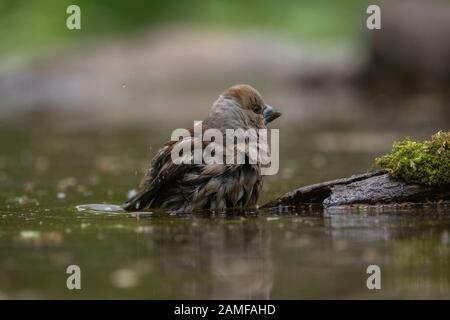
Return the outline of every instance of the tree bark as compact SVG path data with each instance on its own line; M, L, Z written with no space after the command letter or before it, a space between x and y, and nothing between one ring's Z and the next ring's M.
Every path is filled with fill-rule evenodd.
M280 206L292 206L304 204L320 204L327 207L356 204L378 204L410 202L416 203L434 201L446 201L450 199L450 186L432 187L413 184L407 184L400 180L392 178L383 170L377 171L335 180L302 187L288 193L283 196L264 205L263 208L268 208Z

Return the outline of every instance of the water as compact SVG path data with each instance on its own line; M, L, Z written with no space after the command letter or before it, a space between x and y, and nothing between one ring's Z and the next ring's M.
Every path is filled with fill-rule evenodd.
M83 130L40 125L31 121L0 126L2 149L0 157L0 298L263 298L450 298L450 211L448 206L335 208L327 211L313 207L302 207L283 213L263 211L229 215L169 215L160 211L127 213L112 205L120 205L130 190L136 187L142 171L155 150L170 134L170 129L153 128L106 127ZM324 142L328 137L321 131L303 131L292 128L281 132L281 170L277 176L266 177L260 204L302 185L363 172L371 165L372 159L384 150L365 148L358 150L330 150ZM382 275L382 289L370 291L366 286L366 267L372 264L380 265ZM66 289L66 268L73 263L81 268L81 291ZM358 132L341 134L330 129L334 137L362 137ZM77 207L84 204L97 204L97 207ZM298 138L290 139L292 132Z

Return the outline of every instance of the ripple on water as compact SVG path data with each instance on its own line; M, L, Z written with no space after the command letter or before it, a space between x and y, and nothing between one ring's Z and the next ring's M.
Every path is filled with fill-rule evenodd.
M79 212L104 213L126 213L126 212L122 207L118 205L106 204L84 204L82 205L77 205L76 208Z

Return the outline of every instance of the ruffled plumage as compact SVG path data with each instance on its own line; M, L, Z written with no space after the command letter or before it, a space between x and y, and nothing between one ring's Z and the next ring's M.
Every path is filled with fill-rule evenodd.
M150 167L142 179L138 193L124 204L125 210L134 211L150 208L159 208L172 212L184 212L188 213L198 210L211 210L221 212L228 208L255 206L261 190L262 182L260 163L249 162L248 152L245 153L245 163L239 164L208 164L203 161L199 164L177 164L172 161L171 152L181 143L192 144L191 153L182 155L187 159L193 157L195 135L193 129L189 129L190 135L178 141L171 141L165 144L157 153L151 162ZM203 133L208 129L213 128L219 130L223 135L223 144L226 140L225 137L226 129L262 129L266 128L263 111L266 106L258 92L248 85L237 85L226 90L213 105L206 120L202 124ZM202 151L212 142L201 141ZM244 147L237 144L235 148Z

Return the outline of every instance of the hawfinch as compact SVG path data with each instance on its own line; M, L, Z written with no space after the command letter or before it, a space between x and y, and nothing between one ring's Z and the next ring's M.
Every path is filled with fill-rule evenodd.
M167 142L157 153L151 162L150 167L142 179L138 193L125 202L123 206L127 211L136 211L151 208L159 208L172 213L189 213L200 210L210 210L216 212L223 212L228 208L243 208L255 206L259 196L262 185L261 166L260 161L250 161L248 147L244 153L244 162L232 163L225 161L225 154L223 163L212 163L204 160L196 161L191 161L194 157L196 137L194 133L195 129L201 129L203 133L212 128L223 135L222 144L227 141L225 136L230 129L234 130L241 129L246 130L251 129L258 134L259 129L266 129L267 124L282 114L274 108L265 104L259 92L252 87L246 84L233 86L225 90L213 104L206 119L200 124L201 128L193 128L185 131L190 134L180 140ZM186 147L195 146L181 156L182 162L173 160L174 150L179 150L181 146ZM219 143L215 140L207 141L200 136L200 147L202 152L211 143ZM237 146L233 146L233 150L241 149ZM247 138L243 144L248 144ZM233 159L237 159L235 154Z

